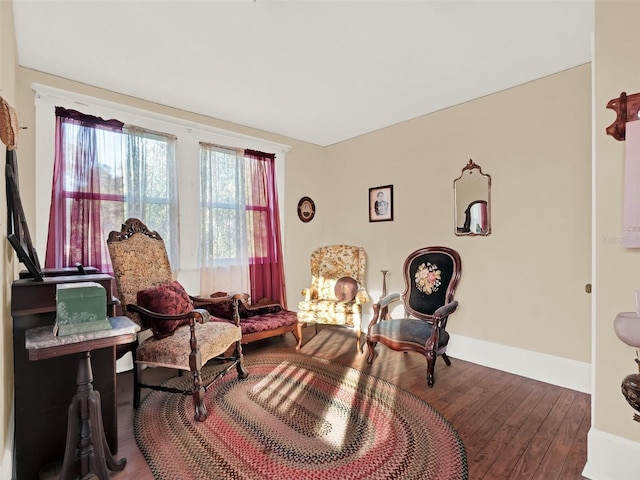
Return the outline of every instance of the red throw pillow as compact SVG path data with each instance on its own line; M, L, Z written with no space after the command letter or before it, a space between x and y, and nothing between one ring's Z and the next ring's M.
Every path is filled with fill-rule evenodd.
M137 304L142 307L157 313L171 315L176 315L188 313L193 310L193 305L189 296L180 283L176 281L172 282L148 289L137 292ZM149 317L145 319L150 321L153 334L156 339L161 339L172 335L178 327L189 324L189 318L170 321L165 321L155 320Z

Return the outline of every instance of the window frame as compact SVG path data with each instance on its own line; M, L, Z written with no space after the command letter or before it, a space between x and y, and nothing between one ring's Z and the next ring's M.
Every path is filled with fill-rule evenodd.
M178 163L179 219L181 271L187 285L199 285L197 256L199 233L199 214L194 214L199 205L199 189L193 188L193 179L199 177L199 143L203 142L243 149L252 149L276 154L277 181L280 200L279 208L281 230L284 231L285 180L284 169L285 156L290 146L222 129L182 118L59 89L34 82L32 86L35 95L36 125L35 198L35 241L36 251L46 252L48 216L50 208L55 142L55 105L71 109L79 109L84 113L105 118L115 118L127 124L137 125L143 128L172 134L177 137L176 156ZM172 111L168 106L161 111Z

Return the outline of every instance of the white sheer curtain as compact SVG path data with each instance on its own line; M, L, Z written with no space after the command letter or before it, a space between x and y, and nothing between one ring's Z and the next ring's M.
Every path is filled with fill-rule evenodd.
M201 192L201 232L199 246L199 255L201 295L206 296L216 292L249 292L250 285L247 222L245 203L245 163L243 151L225 148L200 142Z
M135 217L143 221L149 229L157 231L164 240L174 277L176 279L180 268L177 169L175 152L176 146L176 136L152 131L125 124L123 130L126 139L127 165L125 169L126 177L124 184L125 208L125 218Z

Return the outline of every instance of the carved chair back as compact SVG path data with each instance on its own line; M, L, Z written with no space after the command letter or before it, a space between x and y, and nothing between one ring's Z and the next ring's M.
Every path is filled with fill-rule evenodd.
M433 246L420 249L412 253L405 261L403 269L405 284L405 290L402 295L406 313L424 320L431 320L435 311L442 306L452 301L461 274L461 263L459 254L454 250L448 247Z
M124 313L143 328L147 328L151 326L144 323L138 314L126 309L126 304L137 304L137 292L171 282L173 277L171 268L163 239L156 231L149 231L145 224L136 219L127 219L120 232L114 231L110 233L107 242L120 299Z

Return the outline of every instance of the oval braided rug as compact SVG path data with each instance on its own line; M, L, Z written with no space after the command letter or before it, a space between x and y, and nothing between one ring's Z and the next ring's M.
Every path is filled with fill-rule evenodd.
M209 416L205 422L195 422L192 397L153 391L147 396L136 412L134 430L137 443L156 479L280 479L287 480L310 479L430 479L439 480L468 479L466 453L458 433L444 417L424 401L392 384L349 367L299 354L276 354L245 361L250 377L238 381L235 369L213 384L205 395ZM166 384L185 386L189 384L188 375L171 379ZM216 365L204 369L205 378L215 373Z

